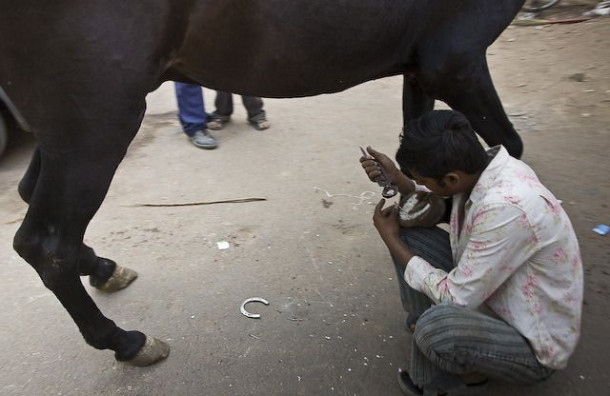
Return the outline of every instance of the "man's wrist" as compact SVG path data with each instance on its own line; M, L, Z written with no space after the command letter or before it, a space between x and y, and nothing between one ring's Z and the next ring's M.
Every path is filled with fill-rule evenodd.
M414 255L407 247L406 249L406 253L403 259L402 264L403 270L407 270L406 269L409 263L414 256Z
M402 241L398 235L393 235L384 240L385 243L393 257L398 261L403 269L404 270L411 259L414 256L406 244Z
M415 183L410 179L406 175L399 171L394 180L394 183L397 187L400 193L404 196L408 195L415 191Z
M389 249L391 250L397 246L402 244L402 240L401 240L399 235L394 233L390 234L384 235L381 235L382 239Z

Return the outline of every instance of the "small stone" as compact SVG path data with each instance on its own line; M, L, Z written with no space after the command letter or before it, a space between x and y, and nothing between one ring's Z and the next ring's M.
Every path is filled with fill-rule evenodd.
M578 82L583 82L587 80L585 73L579 72L581 73L575 73L569 76L569 79Z

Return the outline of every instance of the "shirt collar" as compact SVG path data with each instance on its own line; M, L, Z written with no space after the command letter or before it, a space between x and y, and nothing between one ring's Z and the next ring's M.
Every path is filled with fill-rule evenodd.
M488 157L492 158L490 162L482 173L474 187L469 197L471 201L475 202L481 199L485 194L489 187L495 180L506 165L510 158L510 157L506 149L503 146L499 145L488 149L487 152Z

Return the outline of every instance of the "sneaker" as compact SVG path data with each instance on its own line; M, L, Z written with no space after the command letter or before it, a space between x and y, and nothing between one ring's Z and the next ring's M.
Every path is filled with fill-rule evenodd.
M230 122L230 115L221 115L215 112L212 113L208 115L207 127L212 130L219 130L223 129L226 123Z
M196 132L191 138L191 141L196 147L206 149L212 149L217 148L218 144L215 138L205 129Z

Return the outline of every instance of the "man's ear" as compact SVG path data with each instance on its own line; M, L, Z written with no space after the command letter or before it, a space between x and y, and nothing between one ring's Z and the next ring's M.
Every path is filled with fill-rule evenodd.
M446 187L454 188L458 186L462 180L462 175L458 172L449 172L443 176L442 180Z

